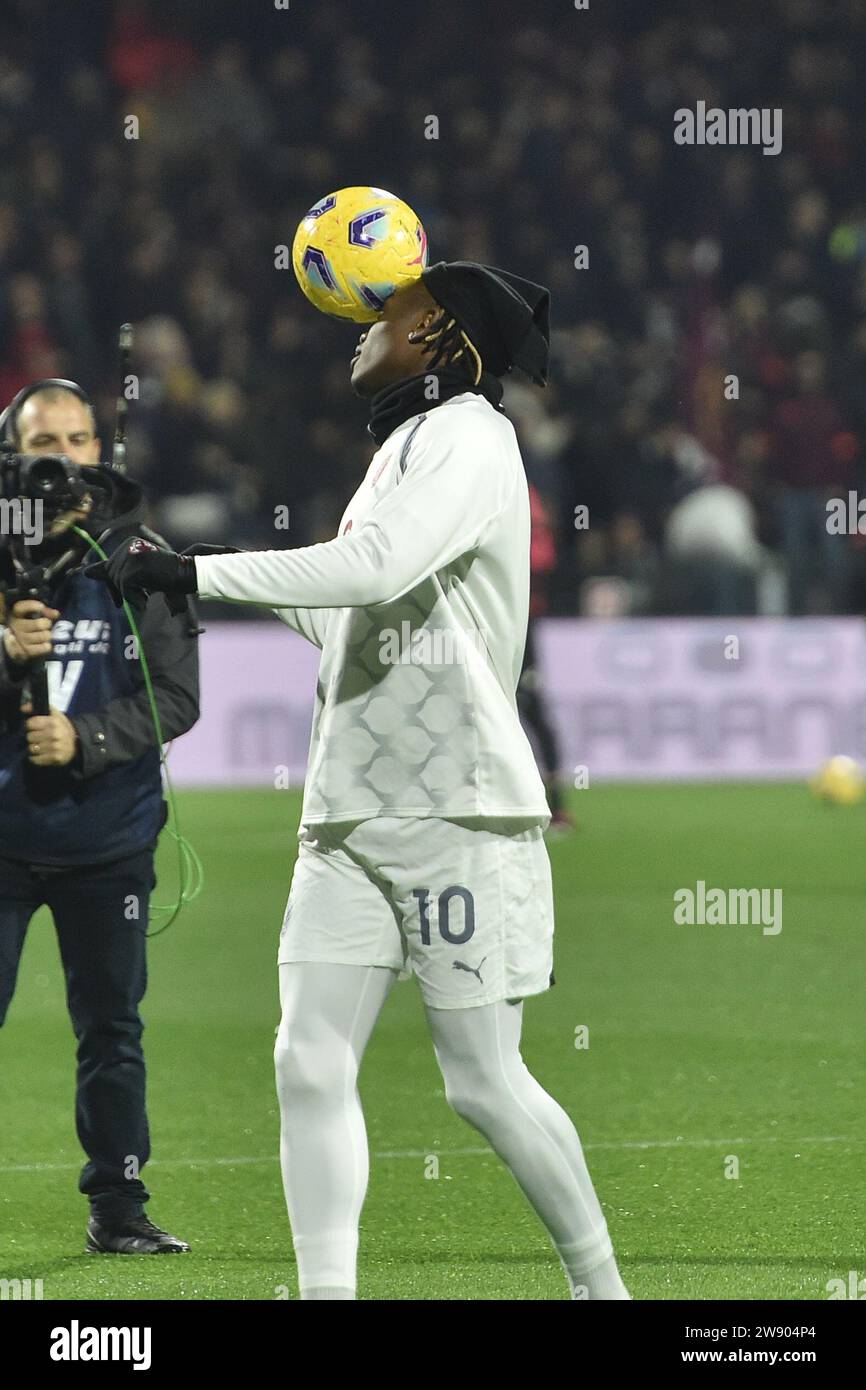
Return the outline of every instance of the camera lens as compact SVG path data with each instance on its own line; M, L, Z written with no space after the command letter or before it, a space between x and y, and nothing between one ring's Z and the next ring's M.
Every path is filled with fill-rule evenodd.
M67 489L69 481L64 465L57 458L43 457L34 460L27 470L25 487L28 494L34 497L50 498L56 494Z

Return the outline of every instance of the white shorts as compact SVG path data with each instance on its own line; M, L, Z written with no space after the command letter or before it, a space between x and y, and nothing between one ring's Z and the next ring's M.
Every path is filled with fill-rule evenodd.
M507 821L477 829L442 819L381 817L347 824L304 827L281 934L278 958L280 964L311 961L378 966L417 976L426 1004L440 1008L474 1007L502 1000L516 1000L548 989L552 971L553 905L550 866L541 828L509 830Z

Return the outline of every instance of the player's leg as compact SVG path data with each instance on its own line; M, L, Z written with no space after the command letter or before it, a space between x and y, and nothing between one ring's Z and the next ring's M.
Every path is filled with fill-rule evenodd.
M367 1042L396 975L394 971L378 967L311 962L279 966L282 1015L274 1054L281 1119L281 1163L285 1195L293 1236L302 1299L355 1299L359 1219L367 1187L369 1164L366 1130L357 1084L358 1072Z
M322 832L301 846L280 943L279 964L282 1015L275 1048L276 1078L281 1117L281 1166L303 1300L355 1299L359 1219L368 1180L368 1151L365 1125L357 1085L359 1067L374 1024L403 963L403 950L395 917L381 891L340 846L339 835Z
M570 1118L529 1073L520 1055L521 999L548 988L552 967L553 905L550 863L539 828L516 831L504 825L478 828L433 819L396 825L387 832L392 860L401 857L406 867L397 874L402 922L412 963L420 984L449 1102L482 1133L508 1166L547 1228L565 1266L574 1297L627 1298L616 1269L606 1225L587 1170L579 1139Z
M511 1172L548 1231L566 1271L573 1298L614 1300L629 1297L618 1273L604 1216L593 1188L577 1132L567 1114L529 1072L520 1054L522 1003L501 1001L474 1008L425 1009L450 1105L485 1137Z

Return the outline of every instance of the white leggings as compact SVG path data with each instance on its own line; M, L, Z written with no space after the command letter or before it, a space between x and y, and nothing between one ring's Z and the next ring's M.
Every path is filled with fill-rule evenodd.
M281 1166L303 1297L310 1290L338 1291L313 1296L354 1297L359 1220L370 1168L366 1133L356 1080L366 1044L396 976L386 968L318 963L293 963L280 966L281 1021L274 1053L281 1117ZM501 1002L474 1008L425 1010L450 1106L482 1134L512 1173L548 1231L574 1287L582 1275L612 1258L607 1228L587 1170L579 1138L568 1116L529 1073L519 1052L523 1005Z

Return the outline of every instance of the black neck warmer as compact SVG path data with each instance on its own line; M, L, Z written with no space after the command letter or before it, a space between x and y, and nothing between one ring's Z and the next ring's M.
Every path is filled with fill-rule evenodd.
M479 384L472 384L459 370L443 367L438 369L406 379L380 390L370 399L370 420L367 428L377 445L381 446L394 430L413 416L427 412L458 395L471 392L481 395L496 408L500 408L503 392L501 381L491 373L483 372ZM431 382L434 377L438 383L438 393L431 399Z

